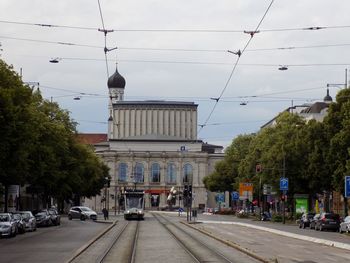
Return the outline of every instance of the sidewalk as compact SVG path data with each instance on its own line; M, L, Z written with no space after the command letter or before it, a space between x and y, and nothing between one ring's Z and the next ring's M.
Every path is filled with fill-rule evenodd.
M350 236L342 234L335 232L321 232L313 230L307 229L301 229L295 224L285 224L271 222L255 221L251 219L246 219L238 218L233 216L219 215L210 215L210 216L201 214L197 221L206 224L228 224L235 225L252 228L263 231L297 239L321 244L334 247L350 250Z

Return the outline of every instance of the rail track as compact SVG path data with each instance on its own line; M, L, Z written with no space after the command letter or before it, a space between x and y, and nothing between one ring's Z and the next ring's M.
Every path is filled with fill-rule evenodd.
M153 215L158 221L169 233L180 245L190 256L194 262L226 262L230 263L237 262L242 262L241 259L233 259L226 256L218 250L212 246L211 246L204 242L194 235L180 227L163 216L158 214L153 213ZM251 258L251 262L258 262L255 258Z
M120 262L127 263L135 263L137 241L139 233L139 221L120 221L112 227L107 231L92 241L88 244L69 260L65 263L85 263L89 262L100 263L106 263L111 262L116 263Z

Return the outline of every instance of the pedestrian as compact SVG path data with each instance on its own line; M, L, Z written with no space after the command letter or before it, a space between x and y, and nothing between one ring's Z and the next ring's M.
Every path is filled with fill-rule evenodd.
M104 220L107 220L108 218L108 211L105 207L104 209L103 207L102 212L104 216Z

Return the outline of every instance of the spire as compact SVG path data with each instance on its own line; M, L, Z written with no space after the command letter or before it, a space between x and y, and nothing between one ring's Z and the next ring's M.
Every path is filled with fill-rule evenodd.
M124 78L118 71L117 66L116 67L115 73L111 76L109 78L107 84L109 89L110 88L119 88L124 89L125 87L126 82Z
M327 94L324 98L324 102L329 103L331 103L333 100L331 96L329 94L329 90L327 87Z

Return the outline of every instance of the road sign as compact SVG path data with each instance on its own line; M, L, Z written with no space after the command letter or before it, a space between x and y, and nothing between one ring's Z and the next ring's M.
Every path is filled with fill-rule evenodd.
M235 201L239 200L239 193L237 191L233 191L231 194L232 200Z
M345 176L345 197L350 197L350 176Z
M280 190L283 191L287 191L289 187L289 182L288 178L283 177L281 178L280 179Z
M218 193L216 197L217 198L217 202L223 203L225 198L224 194L222 193Z

